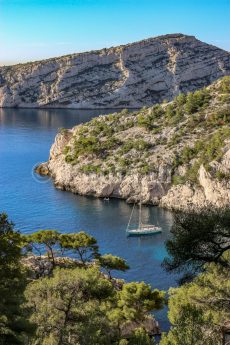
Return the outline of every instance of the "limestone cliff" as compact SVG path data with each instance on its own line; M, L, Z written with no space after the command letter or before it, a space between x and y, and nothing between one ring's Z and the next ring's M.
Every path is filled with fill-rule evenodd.
M228 52L202 42L193 37L180 34L172 34L148 39L139 42L116 47L83 53L69 55L57 58L5 67L0 67L0 107L29 107L72 108L138 108L144 106L149 106L167 99L169 101L180 92L194 91L209 84L220 77L230 74L230 56Z
M176 97L173 102L157 105L134 112L123 111L118 113L98 117L85 124L80 125L68 130L62 129L56 137L55 142L51 148L49 161L40 165L37 171L43 174L49 174L53 177L56 187L84 195L93 195L99 197L114 197L126 199L129 203L140 200L145 203L164 206L170 208L185 209L191 207L202 207L210 205L217 207L230 206L230 77L225 78L214 83L208 88L186 95L182 94Z

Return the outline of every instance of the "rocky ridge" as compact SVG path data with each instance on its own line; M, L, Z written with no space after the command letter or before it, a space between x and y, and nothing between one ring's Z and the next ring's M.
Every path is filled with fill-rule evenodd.
M113 197L125 199L129 202L136 202L140 200L144 203L163 206L168 208L183 209L209 206L222 207L230 205L230 84L230 78L226 77L214 83L208 88L187 95L181 94L175 98L173 102L157 105L134 112L124 111L117 113L98 117L85 124L77 126L70 130L62 129L56 137L55 142L51 148L49 161L40 165L37 169L38 173L51 175L57 188L84 195L93 195L97 197Z
M193 91L208 85L215 80L230 73L230 54L214 46L201 42L194 37L181 34L172 34L148 39L134 43L116 47L83 53L69 55L57 58L4 67L0 67L0 107L17 107L74 108L138 108L161 102L165 99L169 101L180 92Z

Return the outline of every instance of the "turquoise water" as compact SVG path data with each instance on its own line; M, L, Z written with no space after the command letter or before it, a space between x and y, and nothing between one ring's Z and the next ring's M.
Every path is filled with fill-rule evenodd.
M75 110L51 110L5 109L0 111L0 212L5 211L14 222L19 230L24 233L29 233L41 229L56 229L62 232L71 232L84 230L97 238L102 253L111 253L125 258L130 266L130 270L125 273L120 273L116 275L127 280L145 281L155 287L166 290L171 286L175 286L175 276L168 274L162 270L161 263L166 254L164 243L169 236L172 217L171 212L155 207L143 207L143 221L158 224L163 228L163 233L149 237L137 238L127 238L125 232L130 215L132 206L127 204L123 201L113 199L108 202L100 199L75 195L55 189L50 179L40 178L33 174L33 167L38 163L47 160L50 148L58 129L63 127L68 128L86 121L95 116L99 115L103 111ZM166 310L156 313L162 329L168 329Z

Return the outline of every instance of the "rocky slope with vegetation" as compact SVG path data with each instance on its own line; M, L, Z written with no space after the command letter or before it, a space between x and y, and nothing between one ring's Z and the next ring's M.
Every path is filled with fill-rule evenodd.
M210 88L185 95L180 95L170 104L157 105L150 108L145 108L140 111L131 113L127 111L97 118L86 124L78 126L70 130L63 130L57 135L55 143L52 147L48 164L41 165L39 171L50 174L54 177L57 187L81 194L94 195L101 197L110 196L124 198L131 202L141 199L145 203L161 204L167 207L187 207L191 204L202 206L208 203L212 203L219 206L229 203L229 113L229 78L225 77L222 81L215 82Z
M136 202L140 200L144 203L164 206L170 208L204 207L210 204L219 207L230 205L230 99L229 95L230 87L230 78L226 77L214 83L210 87L191 93L178 95L172 102L160 104L133 112L126 111L98 117L85 124L79 125L70 130L61 129L51 149L49 161L40 165L36 171L42 174L49 174L53 177L56 187L84 195L93 195L99 197L115 197L125 199L129 202Z
M180 92L193 91L208 85L213 81L223 76L230 74L230 56L228 52L202 42L191 36L180 34L173 34L157 37L126 45L78 54L74 54L56 58L12 66L0 67L0 107L20 107L81 108L137 108L161 102L165 99L169 101Z

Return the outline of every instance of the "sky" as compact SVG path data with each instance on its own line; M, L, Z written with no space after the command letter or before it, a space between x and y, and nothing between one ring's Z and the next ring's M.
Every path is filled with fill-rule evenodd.
M200 40L217 46L226 50L230 50L230 0L0 0L0 65L4 65L22 62L26 62L78 52L104 48L132 42L155 36L171 33L182 33L196 36Z

